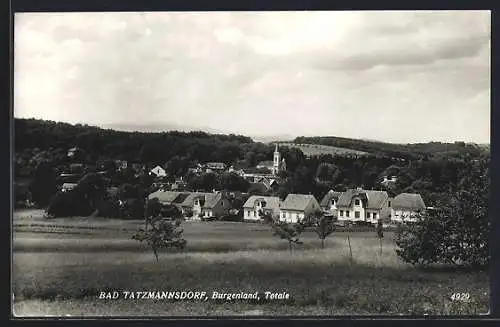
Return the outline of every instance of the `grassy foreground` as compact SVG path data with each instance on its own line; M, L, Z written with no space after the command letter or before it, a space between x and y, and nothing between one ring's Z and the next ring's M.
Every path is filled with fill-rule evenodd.
M405 264L396 257L390 234L386 235L381 256L378 241L371 233L358 233L350 235L354 261L351 262L345 233L335 234L328 238L326 249L319 249L319 242L313 233L305 233L303 246L298 247L294 253L287 251L287 243L272 236L266 226L237 223L186 223L184 227L188 246L183 253L162 253L158 264L149 250L130 240L129 236L135 227L110 227L119 222L108 222L110 229L100 228L81 230L68 220L50 222L71 229L74 234L30 232L26 230L14 232L13 276L14 314L21 316L39 315L71 316L157 316L292 315L406 314L479 314L489 312L489 279L487 273L442 270L422 271ZM286 292L290 294L290 300L259 301L175 300L130 299L100 300L97 295L103 291L197 291L226 293L235 292ZM451 295L458 292L470 294L470 302L454 302L450 300Z

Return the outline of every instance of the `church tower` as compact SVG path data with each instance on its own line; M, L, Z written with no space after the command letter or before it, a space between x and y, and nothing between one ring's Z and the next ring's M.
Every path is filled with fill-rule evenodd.
M279 173L281 160L280 155L280 153L278 149L278 144L276 143L275 151L274 153L273 168L272 172L275 176L276 175Z

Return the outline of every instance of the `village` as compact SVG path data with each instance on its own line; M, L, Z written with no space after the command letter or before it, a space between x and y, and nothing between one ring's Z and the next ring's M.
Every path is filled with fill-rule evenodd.
M364 189L360 187L339 191L332 189L318 199L313 194L289 194L283 199L272 194L283 180L282 174L286 169L286 161L281 155L278 144L276 143L272 161L264 161L252 168L243 168L233 165L229 166L221 162L213 162L201 163L188 169L189 174L197 175L210 173L215 174L229 173L234 174L248 181L253 188L251 194L239 191L218 190L214 189L210 192L189 189L183 177L172 179L165 168L158 165L150 169L143 165L120 160L115 161L114 166L117 171L134 171L135 177L146 174L152 178L154 191L147 195L147 199L157 199L163 208L164 216L172 215L182 217L188 220L219 220L232 219L237 221L254 222L262 221L263 215L269 215L276 221L291 223L297 223L317 211L332 218L339 225L347 223L366 225L375 225L381 221L385 226L406 222L415 222L418 213L431 208L426 206L420 194L410 193L402 193L392 197L384 190ZM79 148L70 148L67 154L72 163L58 175L60 192L70 192L87 171L84 164L76 161ZM125 204L123 200L115 197L121 185L108 185L107 193L114 196L121 207ZM396 182L397 176L385 176L380 182L381 187ZM98 164L95 170L96 175L106 176L110 172Z

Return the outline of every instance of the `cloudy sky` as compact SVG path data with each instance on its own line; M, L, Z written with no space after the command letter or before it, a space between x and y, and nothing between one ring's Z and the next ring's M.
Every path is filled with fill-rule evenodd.
M328 135L398 142L455 141L490 142L490 13L486 11L380 12L305 12L120 13L24 13L15 15L14 113L16 117L45 119L95 125L178 125L251 135Z

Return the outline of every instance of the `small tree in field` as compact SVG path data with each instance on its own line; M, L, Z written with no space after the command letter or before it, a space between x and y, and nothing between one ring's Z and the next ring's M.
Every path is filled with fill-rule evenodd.
M333 219L331 216L326 216L320 211L316 211L312 213L307 217L307 222L314 227L314 230L318 236L321 241L321 248L324 249L325 239L335 231L335 227Z
M303 244L303 242L299 239L304 229L304 225L301 223L293 223L279 222L272 223L273 235L278 236L282 239L287 240L289 244L289 248L291 253L293 252L293 246L296 244Z
M384 238L383 231L383 225L382 220L379 219L377 225L376 229L378 240L379 238L380 246L380 255L382 255L382 239Z
M160 203L158 199L157 198L153 198L146 201L145 208L144 216L145 222L145 227L147 230L149 224L151 223L152 219L159 217L161 214L161 210L162 208Z
M148 219L149 228L139 230L132 238L140 242L145 242L152 250L155 256L157 263L158 261L158 250L162 248L175 248L179 250L183 250L187 242L182 238L183 230L180 228L181 220L171 221L167 221L159 216Z

